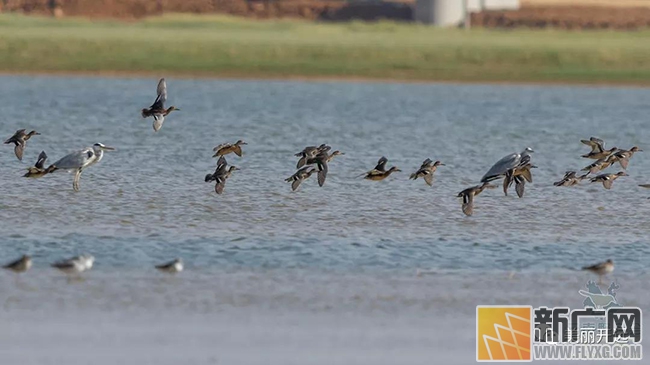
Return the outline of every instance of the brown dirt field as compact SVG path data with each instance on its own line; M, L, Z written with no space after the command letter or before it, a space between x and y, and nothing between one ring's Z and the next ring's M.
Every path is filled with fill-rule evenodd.
M517 27L540 28L581 29L609 29L632 30L650 27L650 8L642 7L638 8L587 6L560 6L538 7L528 6L516 11L495 11L472 14L472 25L490 28L513 28Z
M145 0L0 0L0 11L42 14L53 14L57 8L58 15L134 19L166 13L227 14L259 18L300 18L312 20L342 21L358 19L368 21L383 19L402 21L412 21L414 0L397 0L393 2L364 2L350 3L340 0ZM522 0L522 9L515 11L494 11L472 14L472 25L493 28L511 28L515 27L544 28L549 27L567 29L615 29L630 30L650 27L650 0ZM567 4L591 4L589 5L569 5Z
M521 0L520 2L522 7L535 6L594 6L617 7L650 7L650 0Z

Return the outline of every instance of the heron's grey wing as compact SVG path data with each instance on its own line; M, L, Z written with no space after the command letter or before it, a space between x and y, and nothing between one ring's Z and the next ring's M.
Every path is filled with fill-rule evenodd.
M39 154L36 164L35 162L35 167L43 170L45 162L47 160L47 156L45 152L43 151Z
M82 167L86 165L89 160L94 158L94 152L92 148L87 148L82 150L73 152L56 161L53 165L59 169L64 170L77 169Z
M155 104L159 102L162 103L166 102L167 98L167 93L166 82L164 78L160 78L157 88L157 97L155 102L153 103Z
M488 171L481 179L481 182L484 182L492 180L504 174L509 170L517 166L521 160L521 156L516 153L512 154L504 157L494 164Z
M387 158L382 156L378 161L378 163L374 169L374 170L379 171L385 171L385 167L388 160L387 159Z
M161 114L154 114L153 117L154 119L153 124L153 128L155 132L158 132L161 128L164 122L164 116Z
M17 158L21 161L22 161L25 146L24 142L20 141L21 142L17 142L14 148L14 151Z
M429 173L426 173L424 176L424 181L430 186L432 186L433 182L433 174Z

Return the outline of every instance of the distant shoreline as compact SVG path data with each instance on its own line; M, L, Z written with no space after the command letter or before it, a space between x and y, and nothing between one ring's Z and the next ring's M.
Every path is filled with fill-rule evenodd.
M589 32L518 30L513 31L440 29L421 25L389 22L314 23L290 20L260 21L232 17L171 15L129 23L81 19L56 19L0 14L0 74L85 75L111 77L157 77L165 75L187 78L199 78L408 83L542 84L561 85L650 86L650 41L650 31L632 32L593 31Z
M438 79L384 78L378 78L359 76L276 75L270 74L248 75L232 73L192 73L172 71L168 72L162 71L52 71L6 71L0 70L0 76L35 76L113 78L158 78L162 77L182 79L207 79L211 80L248 81L307 82L363 83L406 84L450 84L505 85L538 85L542 86L611 87L650 88L650 82L600 81L589 82L566 80L545 80L541 81L511 80L496 80Z

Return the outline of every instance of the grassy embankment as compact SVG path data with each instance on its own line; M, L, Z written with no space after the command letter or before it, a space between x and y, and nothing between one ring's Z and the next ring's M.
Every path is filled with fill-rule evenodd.
M195 16L175 15L129 23L75 19L60 20L12 15L0 15L0 73L52 72L172 74L194 76L255 77L314 77L422 80L534 82L623 83L650 85L650 31L632 32L580 32L517 30L512 31L437 29L419 25L384 23L365 24L361 23L328 24L293 21L259 21L219 16Z

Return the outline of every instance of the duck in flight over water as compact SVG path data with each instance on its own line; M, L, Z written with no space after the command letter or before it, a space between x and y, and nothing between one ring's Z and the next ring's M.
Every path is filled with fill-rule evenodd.
M159 81L157 88L157 97L152 105L148 108L142 109L142 117L146 118L153 115L154 120L153 124L153 128L156 132L160 130L163 124L165 117L175 110L181 111L174 106L170 106L169 108L165 109L164 104L167 99L167 89L165 79L161 78Z
M13 136L8 139L3 143L7 144L11 144L11 143L15 144L14 151L16 156L18 160L22 161L24 150L26 146L26 142L34 135L39 135L41 134L33 130L26 134L25 129L21 129L16 131Z
M433 182L433 176L439 165L440 166L444 166L446 165L438 161L433 162L431 159L427 158L421 165L419 169L414 173L410 175L410 180L415 180L420 177L422 177L427 185L432 186Z

